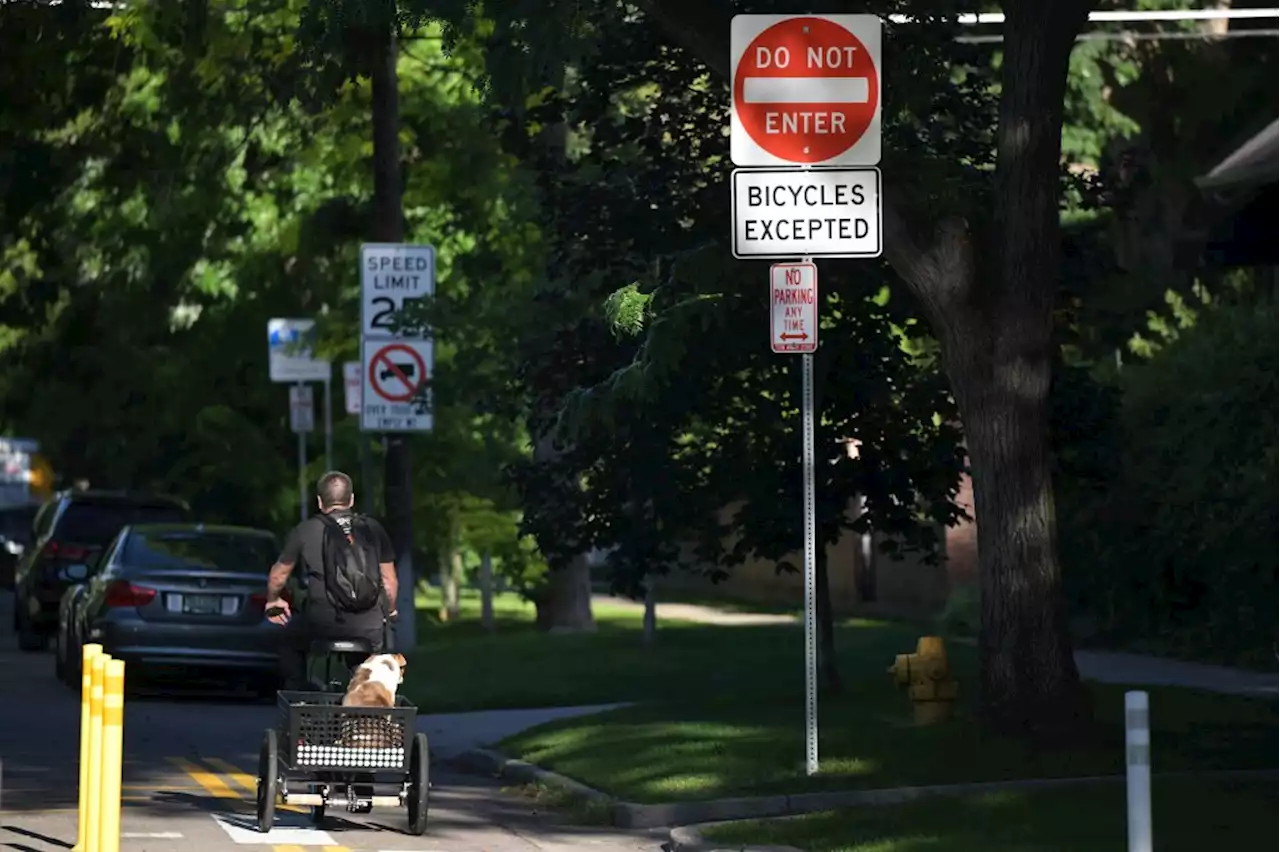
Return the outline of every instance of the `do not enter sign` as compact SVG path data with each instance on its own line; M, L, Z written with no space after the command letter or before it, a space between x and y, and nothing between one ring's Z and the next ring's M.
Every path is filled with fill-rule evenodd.
M881 21L874 15L790 16L766 15L737 15L731 23L732 96L731 159L737 166L820 165L877 165L880 159L880 73Z

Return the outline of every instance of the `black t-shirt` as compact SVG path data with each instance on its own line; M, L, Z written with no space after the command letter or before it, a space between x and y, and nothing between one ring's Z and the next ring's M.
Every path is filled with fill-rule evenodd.
M354 626L360 626L366 622L380 624L383 614L377 606L368 613L338 613L329 602L325 586L322 547L325 524L318 514L297 525L290 533L278 559L279 563L300 567L307 591L306 618L313 622L332 622L338 620ZM361 516L373 540L379 563L394 563L394 553L389 537L382 525L373 517ZM332 512L329 516L340 524L345 532L350 533L352 512Z

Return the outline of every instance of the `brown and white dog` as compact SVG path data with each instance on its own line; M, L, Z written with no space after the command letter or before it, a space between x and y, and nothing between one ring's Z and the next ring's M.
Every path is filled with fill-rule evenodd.
M355 671L342 701L342 706L363 707L395 707L398 684L403 683L406 660L402 654L377 654L366 659Z

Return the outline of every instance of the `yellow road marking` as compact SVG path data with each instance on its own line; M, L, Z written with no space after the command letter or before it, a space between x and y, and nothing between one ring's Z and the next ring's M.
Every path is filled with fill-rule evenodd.
M256 776L251 775L225 760L215 757L203 758L204 762L219 770L232 780L235 784L253 796L256 801L257 787L257 780ZM299 813L306 813L310 810L301 806L280 804L276 808L286 812Z
M228 786L218 775L184 759L171 756L168 761L182 771L213 797L221 799L242 799L243 797Z
M257 779L230 763L219 758L210 757L203 759L205 763L219 770L247 792L252 793L256 796L257 786Z

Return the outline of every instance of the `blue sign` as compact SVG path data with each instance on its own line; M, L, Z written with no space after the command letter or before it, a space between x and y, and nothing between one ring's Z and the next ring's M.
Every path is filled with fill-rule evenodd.
M308 319L289 319L277 318L269 320L267 328L270 377L272 381L289 383L330 380L331 365L326 361L317 360L312 355L316 338L315 321Z

